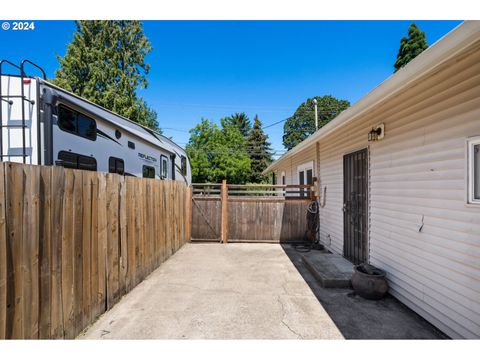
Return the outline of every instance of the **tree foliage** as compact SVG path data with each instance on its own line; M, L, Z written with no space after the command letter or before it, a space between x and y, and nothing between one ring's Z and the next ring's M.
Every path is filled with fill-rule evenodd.
M288 118L284 125L283 145L289 150L294 147L309 136L315 132L315 116L313 99L317 99L318 119L318 126L321 128L338 115L342 111L348 108L350 105L349 101L336 99L335 97L328 95L326 96L317 96L308 99L300 105L292 116Z
M114 21L76 21L76 31L73 36L73 41L68 45L65 57L58 57L61 66L56 72L56 77L53 82L59 86L138 123L158 130L158 123L156 119L156 114L137 93L138 88L147 88L147 75L149 71L149 66L145 61L146 55L152 50L152 46L143 32L141 21L132 21L116 20Z
M394 64L394 72L398 71L398 70L404 66L426 49L428 48L425 33L418 28L415 23L412 23L408 30L408 38L403 36L400 42L400 47L398 53L397 58Z
M268 137L263 131L261 122L257 114L254 119L253 126L250 131L247 140L247 147L249 152L251 163L251 171L250 182L257 183L266 181L267 179L261 172L266 169L272 160L271 148L270 147L271 144L267 141Z
M190 159L192 171L192 182L219 182L226 178L227 182L242 184L247 182L250 176L250 159L246 147L246 141L236 126L231 124L223 118L221 122L221 127L206 119L202 119L201 122L190 131L190 139L186 149Z
M225 118L224 120L227 124L235 126L238 128L244 138L247 138L251 129L251 124L249 119L247 115L243 112L239 113L236 113L230 116Z

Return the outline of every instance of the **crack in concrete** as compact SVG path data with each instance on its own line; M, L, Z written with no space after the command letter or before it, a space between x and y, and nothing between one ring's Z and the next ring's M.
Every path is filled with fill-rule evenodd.
M284 320L286 313L284 306L284 305L280 299L280 296L277 296L277 300L281 307L282 311L282 317L281 322L287 329L298 337L298 338L303 339L303 336L299 333L292 329Z

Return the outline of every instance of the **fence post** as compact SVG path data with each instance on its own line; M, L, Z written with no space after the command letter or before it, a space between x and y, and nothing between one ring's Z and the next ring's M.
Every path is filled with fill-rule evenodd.
M191 242L191 238L192 218L192 200L193 202L192 196L193 190L193 186L189 186L187 189L186 204L186 237L185 241L187 242Z
M317 177L313 177L312 182L310 189L311 199L313 201L317 199L318 199L318 195L319 195L317 190L318 188L318 181Z
M223 243L228 243L228 193L226 180L222 180L221 191L221 239Z

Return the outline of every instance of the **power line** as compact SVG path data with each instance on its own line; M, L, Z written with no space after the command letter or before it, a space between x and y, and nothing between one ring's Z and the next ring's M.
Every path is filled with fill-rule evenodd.
M331 114L336 116L341 112L339 112L335 110L320 110L316 112L320 115L323 114ZM277 125L290 119L292 117L288 117L288 118L283 119L273 123L266 126L262 127L262 129L266 129L273 126ZM314 110L306 110L302 113L314 113Z
M281 112L291 110L291 108L283 107L277 107L273 108L267 107L262 107L251 105L235 105L213 104L204 104L182 103L156 103L160 106L186 107L194 107L202 109L214 108L223 109L232 109L233 111L242 112L242 111L238 109L253 109L264 112Z
M285 118L285 119L275 122L266 126L262 127L262 129L266 129L281 123L286 121L290 118Z

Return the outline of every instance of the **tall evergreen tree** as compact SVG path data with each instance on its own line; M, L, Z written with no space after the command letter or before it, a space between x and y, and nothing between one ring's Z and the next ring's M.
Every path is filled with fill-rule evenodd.
M249 134L251 128L251 124L249 119L247 115L243 112L239 113L236 113L228 117L224 118L225 123L231 125L235 126L237 127L244 138L247 138Z
M271 148L270 147L271 144L267 141L268 137L263 131L261 122L257 114L254 119L253 126L248 135L247 146L251 162L251 174L250 181L254 183L262 182L266 180L266 176L262 175L262 171L265 170L272 160Z
M156 114L137 93L138 89L147 87L147 75L149 71L149 66L145 61L145 57L151 51L152 46L143 32L141 22L120 20L106 21L76 21L76 31L73 36L73 40L67 47L67 52L63 58L58 56L60 67L56 72L54 83L61 87L138 123L158 130L158 123L156 119Z
M283 145L289 150L294 147L310 135L315 132L315 117L314 106L311 98L307 100L299 106L293 115L285 122L284 126ZM342 111L349 107L350 103L346 100L339 100L332 96L329 95L325 96L317 96L313 97L317 100L318 120L318 126L321 128L338 115Z
M418 28L415 23L412 23L408 30L408 38L403 36L400 42L400 47L398 53L397 58L394 64L394 73L400 69L426 49L428 48L426 37L425 33Z

